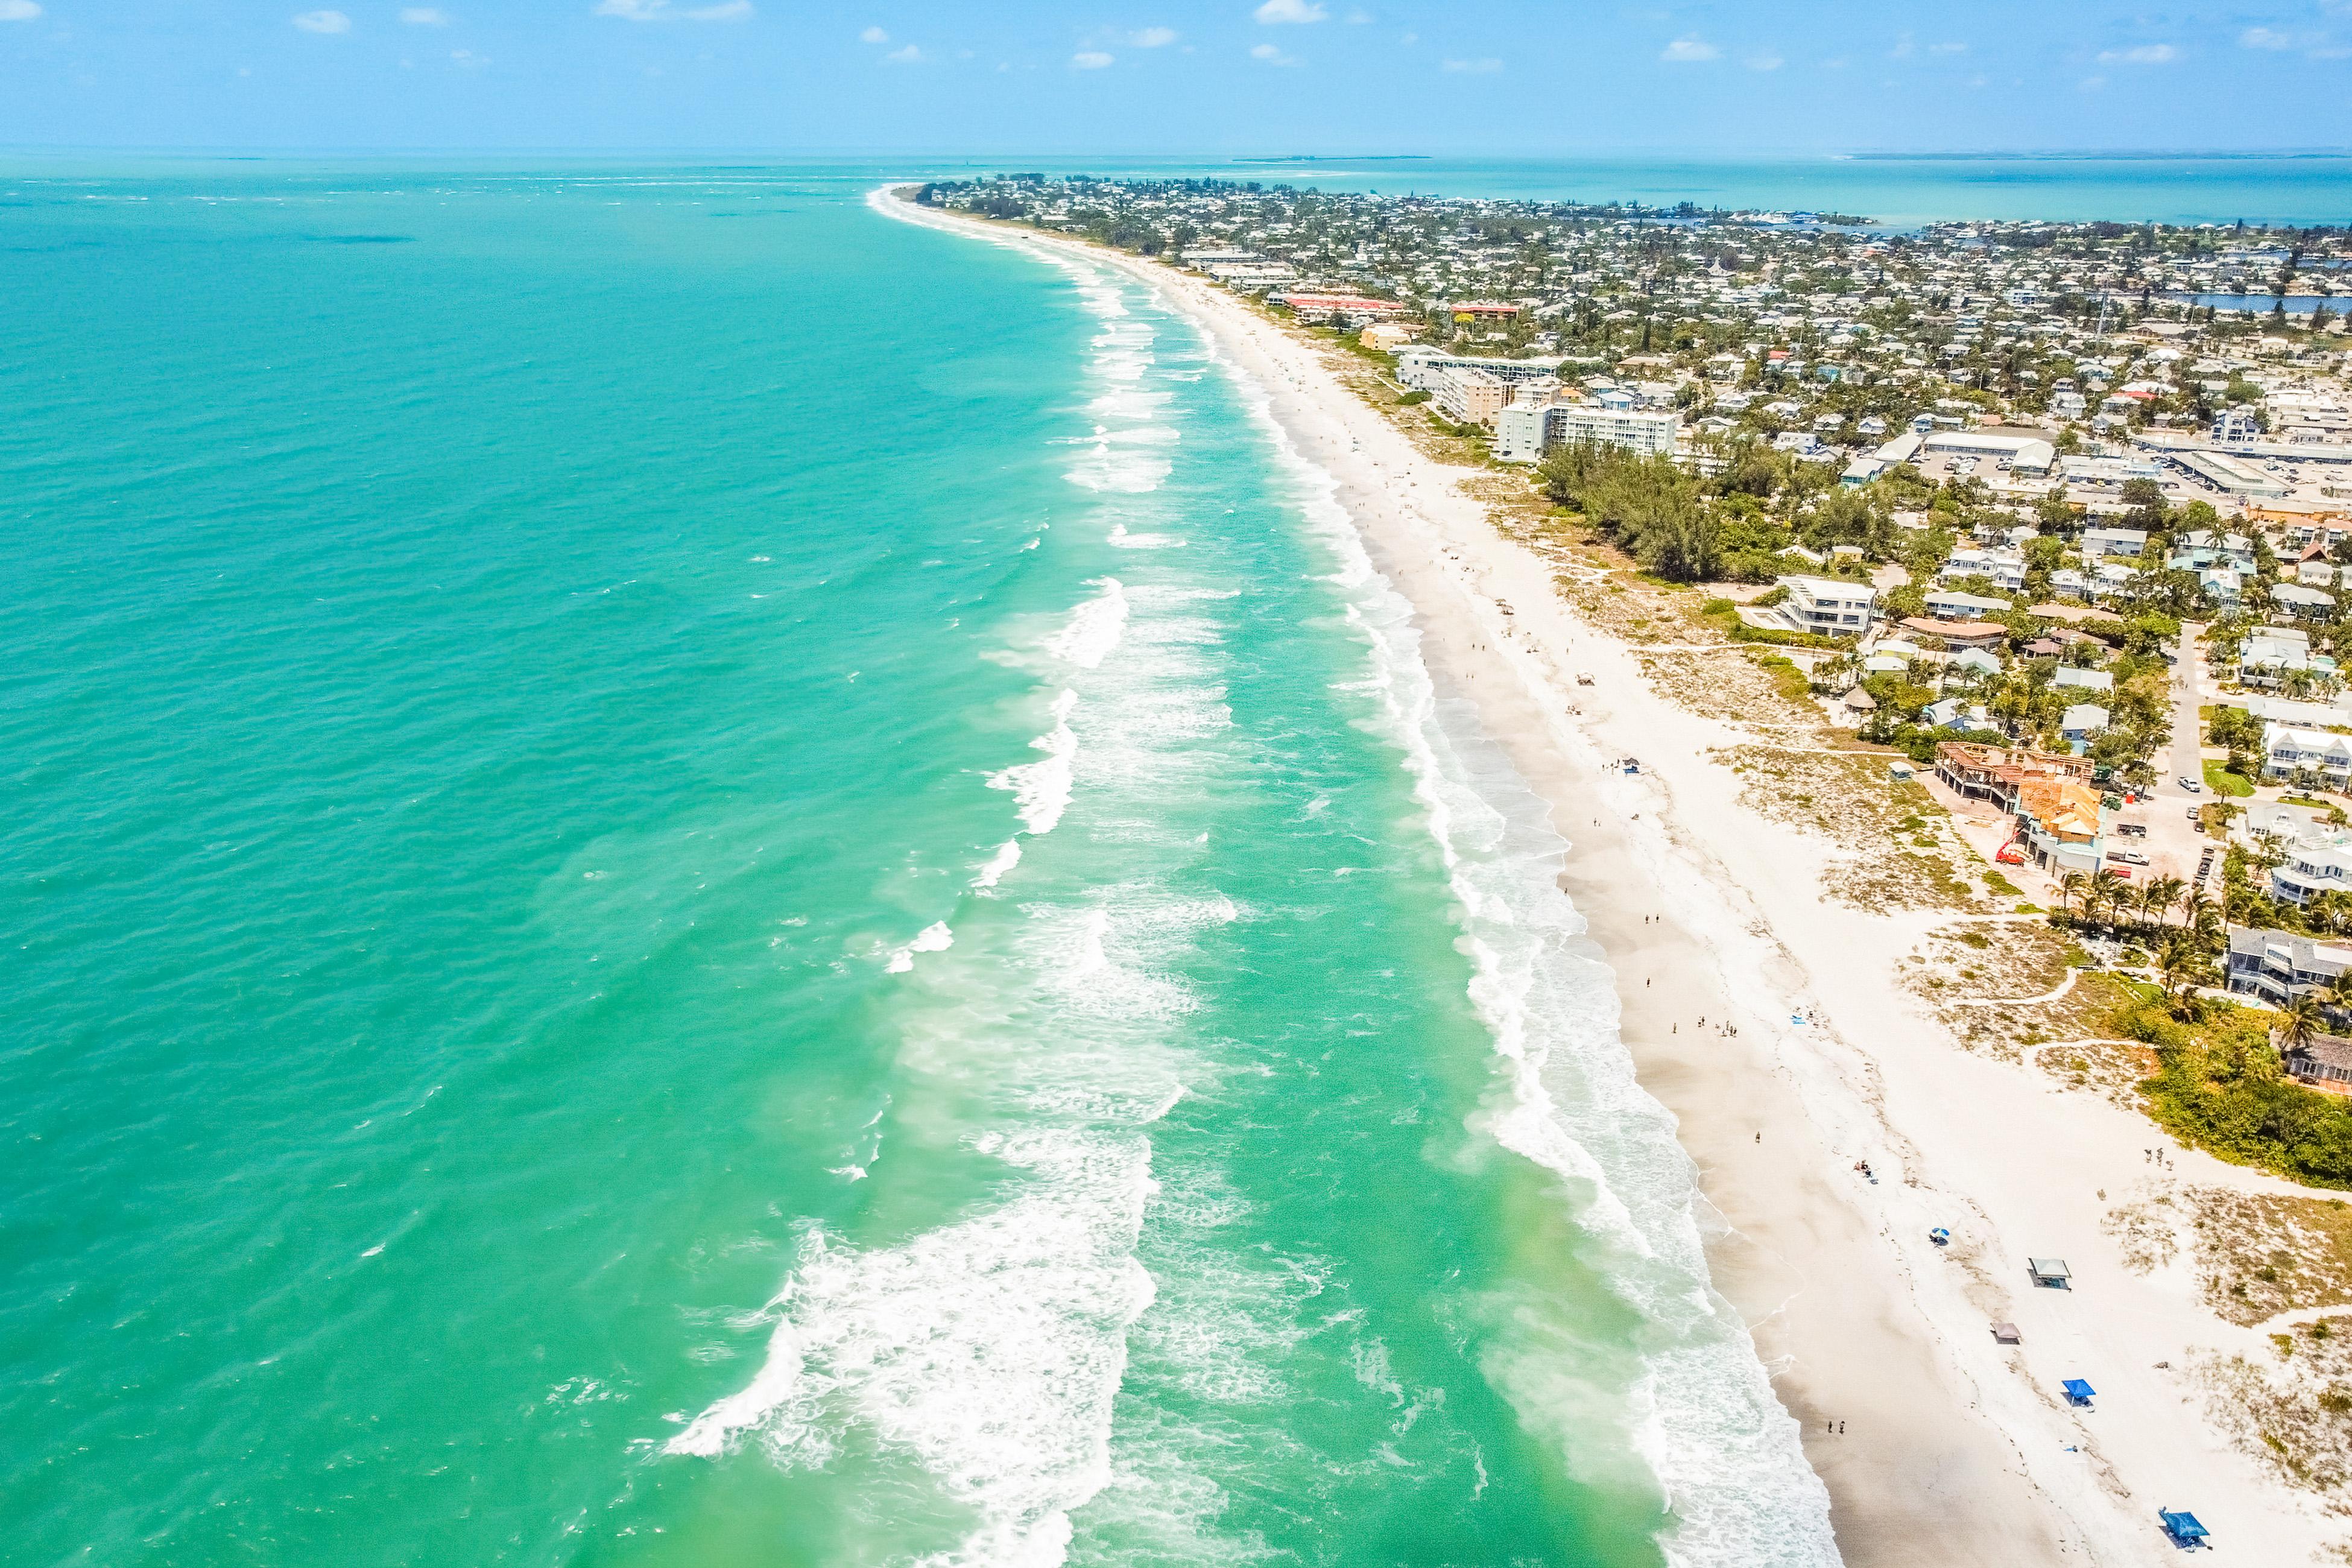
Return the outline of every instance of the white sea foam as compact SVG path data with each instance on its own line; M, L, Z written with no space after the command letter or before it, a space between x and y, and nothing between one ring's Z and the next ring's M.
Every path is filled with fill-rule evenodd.
M1469 994L1505 1065L1507 1093L1487 1110L1483 1128L1499 1144L1562 1176L1582 1227L1614 1247L1610 1283L1654 1325L1645 1374L1633 1393L1635 1447L1667 1496L1675 1518L1660 1542L1675 1564L1820 1568L1839 1562L1824 1489L1805 1460L1795 1423L1779 1405L1744 1323L1708 1284L1695 1170L1676 1142L1671 1116L1639 1085L1620 1035L1612 975L1582 942L1585 922L1559 893L1558 872L1568 848L1543 808L1486 736L1448 728L1422 658L1410 605L1374 568L1327 474L1299 455L1255 384L1235 379L1297 485L1307 519L1341 561L1333 579L1372 647L1372 675L1461 907L1465 945L1475 966ZM1508 1394L1573 1456L1605 1414L1580 1409L1588 1394L1554 1374L1538 1349L1496 1355Z
M913 969L914 954L945 951L953 944L953 933L946 921L939 921L926 928L908 942L892 952L886 967L887 973L905 973Z
M1107 541L1115 547L1129 549L1157 549L1181 547L1185 542L1172 535L1158 532L1132 532L1123 523L1114 524Z
M1017 813L1026 831L1036 836L1053 831L1073 796L1077 739L1068 721L1078 700L1076 691L1065 689L1052 703L1054 728L1031 741L1032 748L1046 753L1040 761L1010 766L988 777L988 787L1012 792L1015 798Z
M1096 596L1077 605L1064 626L1045 642L1046 650L1061 661L1087 669L1097 668L1118 645L1125 626L1129 608L1123 585L1118 579L1103 577L1087 584L1099 590Z
M996 887L1003 876L1018 864L1022 852L1020 839L1016 837L1004 842L975 876L971 885L977 889L991 889Z
M810 1231L793 1270L761 1318L772 1325L764 1364L741 1391L716 1401L667 1443L671 1455L710 1457L755 1442L785 1468L821 1468L869 1445L913 1456L975 1522L954 1549L913 1559L938 1568L1048 1568L1064 1561L1073 1532L1070 1515L1114 1479L1109 1437L1132 1325L1153 1301L1154 1283L1136 1255L1145 1206L1153 1189L1149 1130L1181 1095L1184 1061L1165 1045L1165 1023L1195 1005L1166 972L1168 957L1200 930L1239 913L1221 898L1174 900L1115 889L1077 906L1038 906L1015 927L1011 952L956 955L934 979L942 1004L907 1016L901 1097L932 1108L914 1119L928 1124L976 1095L982 1126L961 1142L1007 1173L988 1205L890 1246L860 1248L827 1232ZM973 1003L995 988L1056 1027L973 1031Z

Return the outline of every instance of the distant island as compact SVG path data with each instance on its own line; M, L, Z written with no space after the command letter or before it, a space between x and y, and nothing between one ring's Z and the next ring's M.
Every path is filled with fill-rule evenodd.
M1235 158L1230 161L1237 164L1296 164L1327 163L1369 163L1415 161L1430 162L1431 154L1375 154L1342 157L1324 155L1294 154L1278 156Z

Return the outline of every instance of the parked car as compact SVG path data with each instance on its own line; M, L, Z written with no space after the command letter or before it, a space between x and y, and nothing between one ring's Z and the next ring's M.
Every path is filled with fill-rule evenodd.
M2135 851L2118 849L2108 851L2107 858L2110 861L2128 866L2138 866L2143 867L2148 864L2147 858L2144 854Z
M2191 794L2201 794L2203 789L2201 782L2188 775L2180 775L2177 781L2183 790Z

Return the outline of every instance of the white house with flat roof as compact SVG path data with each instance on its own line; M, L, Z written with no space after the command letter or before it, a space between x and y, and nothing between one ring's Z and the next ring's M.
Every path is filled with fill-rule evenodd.
M1789 590L1788 596L1774 611L1791 630L1835 637L1857 637L1867 631L1874 620L1877 590L1870 584L1811 576L1782 576L1778 584Z

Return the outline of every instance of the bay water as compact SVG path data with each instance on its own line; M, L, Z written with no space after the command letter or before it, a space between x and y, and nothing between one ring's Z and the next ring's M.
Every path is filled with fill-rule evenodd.
M866 171L756 168L406 169L383 165L12 170L0 184L0 756L5 766L0 986L0 1537L21 1563L1816 1563L1834 1561L1822 1494L1733 1313L1707 1287L1691 1170L1618 1041L1610 973L1555 884L1566 842L1419 661L1412 621L1247 384L1150 289L1101 266L916 226L877 212Z

